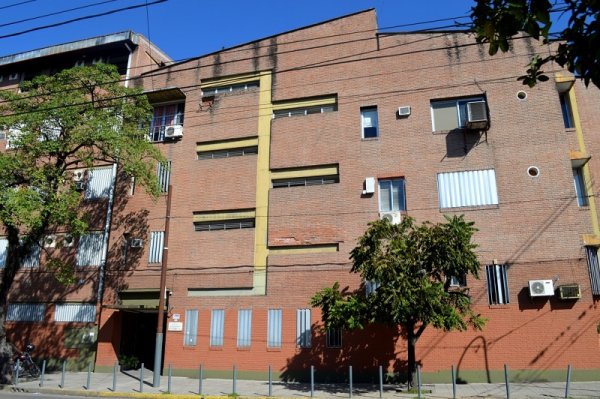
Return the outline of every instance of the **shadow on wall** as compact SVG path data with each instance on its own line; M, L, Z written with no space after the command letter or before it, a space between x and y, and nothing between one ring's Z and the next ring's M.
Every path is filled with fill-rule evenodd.
M320 324L313 324L312 331L316 332L312 338L312 346L308 348L298 348L296 354L287 360L287 364L281 374L281 380L288 382L310 382L310 368L314 365L315 377L315 383L347 383L349 379L349 366L353 367L353 382L379 384L379 366L383 366L384 382L406 382L407 361L403 359L399 359L396 346L398 339L403 339L400 331L381 325L372 325L363 330L349 331L342 331L342 340L343 344L341 348L327 347L326 336ZM406 352L401 357L406 358Z

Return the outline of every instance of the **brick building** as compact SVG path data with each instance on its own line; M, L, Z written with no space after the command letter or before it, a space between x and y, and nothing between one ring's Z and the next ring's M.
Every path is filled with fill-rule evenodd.
M134 82L146 90L156 110L149 136L170 161L170 169L157 168L165 194L154 203L125 181L117 201L124 217L113 219L106 270L106 293L99 313L96 369L110 369L119 355L133 355L152 366L161 268L166 267L166 296L164 366L171 364L176 374L195 375L201 363L207 376L229 373L234 363L242 377L265 376L269 364L280 378L305 379L312 364L321 377L342 375L350 364L362 378L374 373L380 364L390 372L402 370L406 360L406 347L400 333L372 325L366 331L321 333L318 310L309 308L309 299L316 291L337 281L352 290L365 288L357 276L351 276L348 255L369 222L383 216L395 222L405 215L437 223L446 214L465 214L479 230L475 237L482 266L480 280L452 281L469 287L477 310L489 320L483 332L446 333L429 328L418 342L417 355L427 379L446 378L452 364L459 369L459 378L470 382L495 380L507 363L517 379L560 379L569 363L574 367L576 379L592 379L600 367L599 321L600 271L597 255L600 238L596 200L598 166L598 88L587 88L556 66L549 73L553 80L530 89L516 80L533 54L550 50L526 38L514 39L512 52L492 57L465 32L378 33L374 10L368 10L141 73Z

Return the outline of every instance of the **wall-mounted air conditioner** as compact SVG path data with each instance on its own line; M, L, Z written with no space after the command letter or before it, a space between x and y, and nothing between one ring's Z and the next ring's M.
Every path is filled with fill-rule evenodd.
M78 191L85 191L86 189L86 182L84 181L76 181L75 184L75 190Z
M130 240L130 247L133 248L142 248L143 246L143 239L139 238L134 238Z
M63 248L64 247L71 247L73 246L75 241L75 237L71 234L68 233L63 235L61 244Z
M43 240L43 246L46 248L52 248L56 247L57 237L56 235L52 234L48 235L46 235Z
M381 220L386 219L390 222L390 223L395 225L400 223L402 219L402 215L400 212L394 211L390 211L392 212L380 212L380 216L379 214Z
M183 126L181 125L174 125L170 126L166 126L165 129L165 135L164 133L165 138L179 138L183 136Z
M72 179L76 182L84 180L86 170L84 169L77 169L73 170L73 175Z
M410 115L411 113L411 107L409 106L400 106L398 109L398 116L401 117L406 117Z
M485 101L473 101L471 102L467 102L467 120L466 127L469 129L479 130L483 129L487 129L489 125L489 121L487 111L487 106Z
M581 298L581 292L580 285L578 284L564 284L566 285L562 285L558 286L560 299L577 299Z
M554 296L554 288L552 280L529 280L529 287L530 297Z
M375 191L375 178L373 177L369 177L365 178L365 184L364 182L365 188L363 191L363 194L373 194Z

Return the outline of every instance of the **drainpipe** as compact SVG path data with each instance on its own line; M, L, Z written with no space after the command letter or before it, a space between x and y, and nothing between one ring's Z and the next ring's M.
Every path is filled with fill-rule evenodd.
M104 284L106 264L111 223L113 209L116 178L117 170L117 165L115 162L112 166L111 179L106 216L104 227L103 237L102 256L99 268L99 272L97 296L97 301L100 306L102 305L104 290Z
M171 209L172 191L172 185L169 183L167 194L167 199L165 219L165 229L163 254L161 266L161 273L159 295L159 301L158 314L157 329L155 345L154 371L153 374L153 387L160 387L160 377L162 373L162 350L164 338L164 333L163 329L164 321L164 316L166 297L166 282L167 272L168 250L168 245Z

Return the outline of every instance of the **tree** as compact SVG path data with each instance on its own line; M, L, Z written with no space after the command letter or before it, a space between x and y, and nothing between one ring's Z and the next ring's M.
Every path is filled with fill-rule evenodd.
M408 217L396 226L385 220L372 222L351 253L352 267L350 272L359 274L365 283L376 289L370 293L360 290L352 292L341 291L338 283L315 294L311 300L312 306L321 308L324 327L331 328L363 329L368 323L381 323L393 327L401 326L406 337L408 349L408 368L409 386L413 383L416 370L416 359L415 350L418 339L429 325L446 331L466 329L470 325L478 329L483 327L485 320L472 310L468 289L451 286L451 277L462 278L469 274L477 278L480 266L471 239L476 230L471 222L464 221L463 216L446 217L446 223L434 224L427 222L417 226L413 218Z
M547 81L548 77L544 73L541 68L549 62L555 62L583 80L587 86L591 82L600 88L600 51L600 22L598 18L600 11L600 2L592 0L565 0L554 5L548 0L476 0L476 4L471 13L472 27L476 35L476 40L481 43L489 43L489 55L495 55L499 49L504 53L510 49L510 40L521 31L546 44L551 40L553 23L551 13L568 15L567 27L558 34L559 43L554 52L544 57L536 56L532 58L526 75L518 78L531 87L539 81Z
M8 296L15 277L23 261L32 251L36 251L45 235L54 231L67 231L78 237L86 231L88 216L81 208L82 196L73 179L73 169L86 168L99 164L117 164L121 172L136 178L136 182L154 196L158 195L159 187L155 172L156 164L164 160L158 149L146 140L142 122L148 121L151 115L148 100L139 90L128 88L119 83L121 78L114 65L98 64L92 67L78 67L60 72L52 76L40 76L22 84L20 92L0 90L0 123L5 129L10 148L0 154L0 225L8 242L7 255L0 284L0 377L5 381L10 379L9 365L12 355L12 347L7 341L5 326ZM73 263L57 258L47 258L45 268L53 271L57 280L68 283L72 280Z

